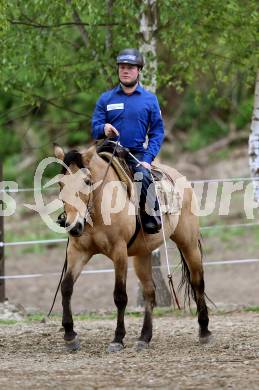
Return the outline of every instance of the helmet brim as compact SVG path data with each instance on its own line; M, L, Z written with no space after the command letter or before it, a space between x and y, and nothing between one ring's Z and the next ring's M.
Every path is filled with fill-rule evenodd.
M138 65L135 61L127 60L121 60L116 62L118 63L116 64L125 64Z
M144 67L135 62L130 60L125 60L123 61L117 61L117 65L123 64L127 64L137 66L137 67L142 69Z

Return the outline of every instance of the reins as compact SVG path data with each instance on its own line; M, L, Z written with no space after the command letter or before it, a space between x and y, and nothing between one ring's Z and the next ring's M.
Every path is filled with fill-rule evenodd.
M47 315L47 317L49 317L52 311L55 304L56 298L64 276L66 272L67 268L67 250L69 242L69 236L68 238L66 248L65 262L64 263L60 278L54 297L51 308L50 309Z
M151 172L151 176L154 186L159 207L159 211L161 219L161 224L163 239L164 242L166 259L168 272L168 281L174 307L175 307L175 302L179 310L181 309L174 287L173 282L172 275L170 269L168 254L167 246L165 236L163 220L162 215L160 202L158 196L154 178ZM65 260L59 281L54 297L51 307L47 315L48 318L52 311L56 301L57 295L61 285L62 281L67 269L67 252L69 241L69 236L68 238L66 248ZM103 177L101 186L99 187L98 192L102 189L105 179L107 175L118 146L125 148L119 143L119 137L117 141L109 141L115 144L115 146L111 156L111 158L107 166ZM135 233L128 244L128 249L135 239L139 229L136 229ZM131 156L133 158L140 164L140 162L131 152L127 151ZM90 214L87 206L86 211L84 218L85 222L87 213ZM88 206L90 202L89 199Z
M66 247L66 251L65 260L61 274L59 281L53 300L51 307L47 315L47 317L49 317L52 311L56 301L57 295L61 285L62 281L67 269L67 250L69 242L69 236L68 238ZM108 173L108 171L112 163L113 158L116 152L117 147L119 144L119 137L118 139L115 146L110 160L105 171L105 172L104 176L102 180L102 184L99 188L99 192L100 191L103 185L105 179ZM88 221L87 220L86 218L88 214L91 215L89 211L89 207L86 207L86 210L84 218L84 222ZM88 206L90 202L90 200L89 199Z
M163 238L165 249L166 260L168 272L168 281L170 292L171 292L172 300L174 306L175 308L175 302L176 304L178 309L181 310L181 309L175 290L173 282L172 274L170 268L169 260L168 256L168 252L165 235L164 226L162 215L161 207L155 184L155 181L152 172L150 172L151 174L152 181L154 185L156 195L158 203L159 208L159 212L161 220L161 226ZM134 160L140 164L141 164L140 160L137 159L129 150L128 153ZM119 146L125 149L119 142L117 139L116 146L120 145ZM112 142L116 142L114 141L109 141Z
M104 184L104 181L108 173L108 171L111 165L117 149L118 145L120 145L119 140L119 136L117 141L109 141L116 144L115 145L115 146L111 156L111 159L109 161L104 174L102 181L102 183L98 190L99 190L98 193L101 190Z
M163 238L165 249L165 254L167 266L168 274L168 280L169 288L171 293L173 305L175 306L174 301L180 311L181 309L175 290L173 283L172 274L170 268L169 260L168 256L168 252L165 235L164 228L164 224L162 216L161 207L155 184L154 176L153 175L151 171L151 175L154 186L157 199L159 208L159 211L161 219L161 225Z

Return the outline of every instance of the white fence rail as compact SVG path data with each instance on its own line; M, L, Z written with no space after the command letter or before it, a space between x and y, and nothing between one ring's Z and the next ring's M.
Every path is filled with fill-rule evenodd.
M5 242L0 242L0 247L10 247L26 245L43 245L48 244L63 243L67 242L67 238L51 239L35 240L27 241ZM259 259L234 259L230 260L212 260L202 263L206 266L212 266L232 264L240 264L255 263L259 262ZM59 273L38 273L36 274L28 274L14 275L0 276L0 280L24 279L33 278L47 277L52 276L59 276ZM237 178L222 178L218 179L198 180L194 180L190 183L205 183L222 182L245 181L255 181L259 179L255 177L245 178L239 177ZM246 223L242 224L220 225L212 225L199 228L203 231L213 229L223 229L259 226L259 223ZM0 193L6 192L7 193L30 192L45 190L47 189L42 188L23 188L13 189L0 189ZM99 270L87 270L82 272L82 274L91 274L108 273L112 273L115 271L112 269L101 269ZM177 267L171 264L172 269ZM129 272L133 270L133 268L129 268ZM166 266L159 266L159 268L163 268Z
M259 262L259 259L234 259L232 260L212 260L204 262L203 263L204 266L214 266L234 264L240 264L255 263ZM60 276L60 273L55 272L53 273L46 273L28 274L12 275L4 276L0 276L0 280L24 279L37 278L55 276ZM80 273L82 274L97 274L110 273L114 273L114 269L108 268L110 269L89 270L85 270ZM162 268L167 268L166 264L163 266L153 266L153 269L157 268L161 269ZM175 269L178 267L170 263L170 268ZM135 269L131 268L128 268L128 271L132 271Z
M0 247L5 247L16 246L27 245L48 244L60 243L67 242L67 238L62 238L64 239L51 239L35 240L27 241L7 242L0 242ZM259 223L249 223L245 224L241 224L221 225L213 225L201 227L200 230L221 229L235 228L246 227L250 227L259 226Z
M188 182L193 183L199 183L228 182L247 181L258 181L259 179L258 177L235 177L233 178L223 178L209 179L195 180L191 180ZM49 191L54 190L50 188L46 188L42 187L43 188L20 188L14 189L10 188L6 189L0 189L0 193L6 192L7 193L29 192L45 191Z

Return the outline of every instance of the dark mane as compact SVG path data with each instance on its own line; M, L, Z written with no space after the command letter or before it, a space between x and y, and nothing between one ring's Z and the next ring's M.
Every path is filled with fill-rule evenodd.
M64 161L64 162L68 167L72 164L73 164L77 165L79 169L84 168L84 166L81 153L76 150L71 150L65 154ZM63 165L61 174L65 174L66 170L66 169Z

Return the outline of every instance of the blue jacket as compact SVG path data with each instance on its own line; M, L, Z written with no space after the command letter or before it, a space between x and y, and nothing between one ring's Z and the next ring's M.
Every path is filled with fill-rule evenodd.
M120 143L124 146L128 148L133 152L143 152L143 156L142 161L151 163L158 153L164 138L164 126L158 101L156 96L139 85L138 85L133 94L129 95L125 94L120 84L113 89L103 93L97 101L92 120L92 135L94 139L104 138L104 127L105 123L109 123L115 127L120 133ZM146 135L148 135L148 145L146 150L143 145L146 140ZM118 139L115 136L114 140Z

